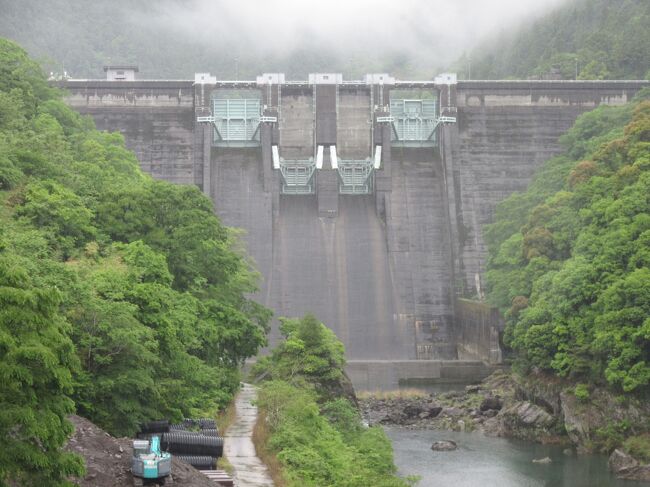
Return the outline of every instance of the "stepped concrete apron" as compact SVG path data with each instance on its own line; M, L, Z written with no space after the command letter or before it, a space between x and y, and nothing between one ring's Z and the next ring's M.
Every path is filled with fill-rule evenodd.
M251 403L257 398L257 390L253 385L244 384L235 401L236 419L224 436L224 453L234 468L233 476L238 487L273 487L273 483L266 467L257 456L252 440L252 432L257 419L257 407Z

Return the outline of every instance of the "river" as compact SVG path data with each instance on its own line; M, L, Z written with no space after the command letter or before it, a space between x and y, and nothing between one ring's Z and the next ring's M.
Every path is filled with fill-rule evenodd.
M600 455L565 456L562 447L541 445L516 440L488 437L480 433L464 433L434 430L410 430L395 428L385 428L393 443L396 464L400 475L418 475L422 478L417 487L620 487L647 487L647 483L618 480L607 470L607 457ZM458 444L458 450L450 452L434 452L429 448L434 441L445 439L452 440ZM549 456L552 460L551 464L535 464L532 460Z

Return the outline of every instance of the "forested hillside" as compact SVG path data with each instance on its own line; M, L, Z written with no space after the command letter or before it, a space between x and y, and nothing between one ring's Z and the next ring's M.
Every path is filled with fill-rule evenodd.
M520 28L516 32L506 31L498 38L476 49L456 63L455 67L463 78L482 79L493 79L545 77L552 73L564 79L586 79L647 79L650 67L650 4L647 0L570 0L566 4L549 14Z
M543 370L588 385L606 385L616 391L642 395L650 393L650 91L641 91L634 103L621 107L601 107L580 117L574 126L561 140L566 147L566 153L548 161L538 173L526 192L512 195L498 206L495 223L487 230L489 253L488 272L489 300L501 308L507 319L505 341L516 353L516 364L522 371ZM588 395L588 388L580 385L575 394Z
M324 45L308 34L310 26L304 26L307 31L295 32L299 39L294 39L281 49L267 49L276 34L272 24L256 25L256 31L241 31L221 27L221 15L209 30L159 22L157 16L170 9L191 15L193 9L201 7L202 2L178 0L148 2L85 0L21 0L0 0L0 35L20 43L47 70L61 75L65 72L75 78L102 78L102 65L127 63L139 65L141 78L188 79L196 72L209 71L223 79L252 79L263 72L283 71L290 77L305 78L308 73L340 71L357 78L368 72L386 71L407 76L419 71L431 77L435 71L431 63L414 64L413 52L392 50L360 51L357 46L349 45L344 56L332 45ZM420 53L441 67L441 61L435 61L435 52ZM437 46L430 46L438 53ZM284 8L280 2L278 9Z
M214 214L211 202L195 188L155 181L141 172L134 154L125 149L121 135L96 132L91 121L81 117L61 102L59 93L49 88L39 67L14 43L0 39L0 383L0 439L0 486L11 478L26 486L60 485L60 479L82 467L78 460L58 452L71 430L64 416L75 411L117 435L133 434L141 421L163 417L173 419L213 410L227 403L238 386L238 366L264 344L270 312L246 297L255 288L256 276L245 259L231 230L223 226Z

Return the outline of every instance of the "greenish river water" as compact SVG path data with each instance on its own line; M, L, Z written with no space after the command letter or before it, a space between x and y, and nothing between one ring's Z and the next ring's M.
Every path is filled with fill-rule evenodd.
M463 433L433 430L409 430L394 428L386 428L387 435L391 438L400 475L418 475L422 477L417 487L634 487L649 486L646 483L618 480L607 470L607 457L599 455L568 456L563 454L563 447L541 445L520 441L488 437L478 433ZM446 439L454 441L459 445L458 450L450 452L435 452L430 449L432 442ZM549 456L552 460L552 464L535 464L532 460Z

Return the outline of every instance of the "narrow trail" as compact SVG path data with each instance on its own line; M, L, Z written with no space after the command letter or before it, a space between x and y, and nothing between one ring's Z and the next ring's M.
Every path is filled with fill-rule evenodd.
M249 384L244 384L235 401L236 418L224 436L224 454L235 469L233 476L238 487L273 487L273 482L264 463L257 457L252 438L253 429L257 419L257 407L251 403L257 398L257 391L255 387Z

